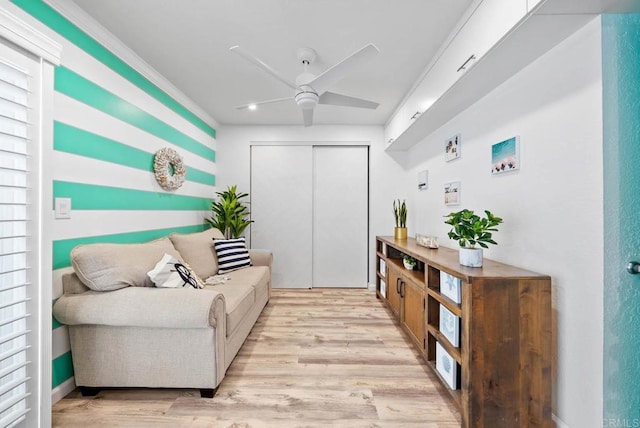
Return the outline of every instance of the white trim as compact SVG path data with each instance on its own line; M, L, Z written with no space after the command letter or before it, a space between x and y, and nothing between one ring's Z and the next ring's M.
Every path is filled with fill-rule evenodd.
M257 141L250 141L249 145L252 146L370 146L372 145L371 141L324 141L326 140L318 141L286 141L282 140L268 141L259 140Z
M77 5L72 2L57 0L43 0L50 6L68 19L79 28L97 41L119 58L145 77L201 119L216 129L220 126L218 122L174 85L115 36Z
M52 405L59 401L71 392L76 388L75 379L74 377L71 377L51 391L51 399Z
M552 413L552 420L556 423L556 427L559 428L569 428L569 425L568 425L559 418L559 417Z
M0 7L0 36L43 59L55 65L59 65L62 51L62 46L58 43L8 12L4 9Z

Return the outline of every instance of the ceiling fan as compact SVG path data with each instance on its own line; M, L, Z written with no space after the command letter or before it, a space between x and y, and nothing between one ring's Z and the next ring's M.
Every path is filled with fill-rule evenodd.
M297 56L304 68L303 72L296 77L295 82L291 81L247 50L238 46L234 46L229 49L265 71L295 91L293 97L275 99L237 106L236 109L254 109L259 105L293 100L302 110L304 126L311 126L313 121L313 111L316 105L320 104L375 109L379 104L368 100L335 93L327 91L331 86L369 61L379 53L378 48L371 42L317 76L312 74L307 71L308 66L316 59L316 52L310 48L298 48Z

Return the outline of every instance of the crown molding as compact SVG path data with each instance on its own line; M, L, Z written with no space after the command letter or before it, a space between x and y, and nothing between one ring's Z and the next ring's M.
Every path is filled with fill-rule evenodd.
M61 60L62 46L58 43L37 30L33 27L10 13L4 9L0 7L0 36L43 59L55 65L59 65Z

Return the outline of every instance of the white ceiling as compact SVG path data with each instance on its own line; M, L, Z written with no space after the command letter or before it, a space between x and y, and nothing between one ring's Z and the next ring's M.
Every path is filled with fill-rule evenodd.
M309 70L316 75L372 41L380 50L380 54L363 69L351 75L332 87L330 91L371 100L381 104L376 110L319 105L315 109L314 124L384 124L421 74L473 0L126 0L74 0L79 6L206 111L221 124L302 124L301 112L293 101L262 106L257 111L237 110L233 106L265 100L293 96L291 89L229 50L230 46L239 45L253 52L268 64L292 80L303 71L295 55L298 47L313 47L319 56Z

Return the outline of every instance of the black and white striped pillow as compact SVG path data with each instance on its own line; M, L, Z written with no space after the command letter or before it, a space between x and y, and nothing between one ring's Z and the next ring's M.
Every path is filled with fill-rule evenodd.
M241 237L242 238L230 239L214 239L214 244L218 260L218 274L223 274L242 268L247 267L251 265L249 253L246 247L245 238Z

